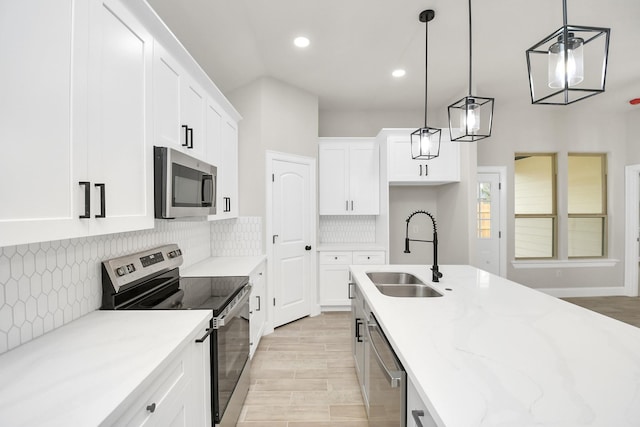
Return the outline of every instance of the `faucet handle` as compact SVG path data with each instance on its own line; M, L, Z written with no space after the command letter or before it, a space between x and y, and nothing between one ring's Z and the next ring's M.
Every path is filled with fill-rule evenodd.
M405 238L405 248L404 253L410 253L409 244L409 238Z

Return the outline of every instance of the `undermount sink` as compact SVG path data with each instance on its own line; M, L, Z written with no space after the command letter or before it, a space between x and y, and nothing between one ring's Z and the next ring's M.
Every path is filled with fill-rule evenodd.
M441 297L442 294L426 284L418 278L410 273L398 272L368 272L367 275L382 294L394 297Z

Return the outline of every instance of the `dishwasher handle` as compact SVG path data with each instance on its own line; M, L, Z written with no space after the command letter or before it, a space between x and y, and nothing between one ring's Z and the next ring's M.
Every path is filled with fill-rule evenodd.
M391 369L386 365L372 337L372 332L379 334L383 341L386 341L377 323L373 322L367 322L367 332L370 348L373 352L378 363L386 377L392 388L397 388L401 386L403 381L403 371L397 369L399 367L395 366L396 369Z

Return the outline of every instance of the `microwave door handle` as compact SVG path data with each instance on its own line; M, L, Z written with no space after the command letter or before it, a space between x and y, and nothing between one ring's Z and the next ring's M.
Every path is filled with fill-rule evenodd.
M207 205L207 203L211 203L213 198L213 175L203 175L201 183L201 201L203 205ZM206 192L207 187L207 182L212 183L208 186L209 190L208 198Z

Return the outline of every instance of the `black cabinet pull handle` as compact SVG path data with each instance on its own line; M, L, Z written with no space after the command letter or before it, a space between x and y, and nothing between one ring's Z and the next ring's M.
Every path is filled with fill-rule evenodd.
M428 166L429 165L425 164L425 176L428 176Z
M181 145L185 147L188 147L188 143L189 129L187 125L183 125L181 126L184 130L184 141Z
M224 197L225 205L224 212L230 212L231 210L230 197Z
M351 211L353 211L354 207L354 203L352 199L351 201Z
M146 410L152 413L155 411L156 407L156 403L153 403L149 405L146 408Z
M205 334L205 335L200 338L195 340L196 343L201 343L205 341L215 330L214 328L207 328Z
M261 298L258 294L258 296L256 296L257 300L257 305L258 303L256 310L257 311L261 311Z
M309 251L313 248L309 245L306 245L305 248L306 251Z
M90 218L90 196L91 198L90 189L90 182L86 181L80 181L79 184L80 186L84 186L84 214L79 216L79 218L84 219Z
M422 165L419 165L420 169L420 176L422 176Z
M357 340L357 342L363 342L362 339L360 332L360 327L363 323L360 318L356 318L355 323L355 336Z
M188 140L187 143L187 147L188 149L192 149L193 147L193 128L189 128L188 126L187 131Z
M96 187L100 189L100 204L101 202L100 214L96 215L95 214L95 218L105 218L106 216L106 199L105 194L106 196L105 184L103 183L96 183L95 186Z

